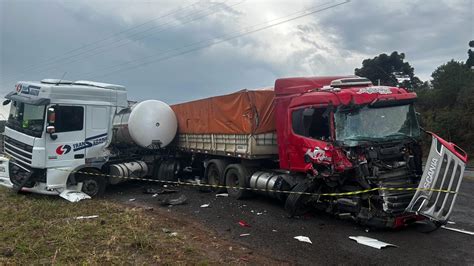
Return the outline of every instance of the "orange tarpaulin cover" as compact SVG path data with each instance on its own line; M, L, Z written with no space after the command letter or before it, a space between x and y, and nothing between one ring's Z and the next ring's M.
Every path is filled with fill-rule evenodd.
M261 90L242 90L231 94L219 96L173 105L171 107L174 111L178 120L178 132L192 134L256 134L275 131L274 110L274 93L273 89L263 89Z

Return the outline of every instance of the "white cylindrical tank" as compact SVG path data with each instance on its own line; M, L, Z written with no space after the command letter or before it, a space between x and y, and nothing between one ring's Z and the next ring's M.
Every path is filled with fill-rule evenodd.
M131 144L134 143L142 147L147 148L151 147L159 142L160 147L165 147L174 139L177 129L177 120L174 112L168 104L157 100L148 100L136 104L116 115L114 119L114 141L121 143Z

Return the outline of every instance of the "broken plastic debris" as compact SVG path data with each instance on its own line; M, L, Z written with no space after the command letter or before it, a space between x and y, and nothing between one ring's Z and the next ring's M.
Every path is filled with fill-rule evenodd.
M272 232L279 232L277 230L273 229Z
M209 204L204 204L199 207L203 208L207 208L211 205Z
M239 237L243 237L250 236L250 234L248 233L244 233L239 235L241 236Z
M248 223L242 220L238 222L239 225L243 227L251 227Z
M441 225L442 228L453 231L466 234L470 235L474 235L474 232L468 231L463 229L459 229L455 228L447 227L443 225L442 227Z
M380 249L384 247L391 246L398 247L395 245L380 241L376 239L371 238L362 236L349 236L349 238L356 241L357 243L375 248Z
M79 216L74 219L77 219L79 220L84 219L92 219L100 217L97 215L92 215L90 216Z
M148 194L155 194L153 195L166 194L177 193L178 191L179 190L169 189L162 189L146 188L143 193Z
M165 206L168 205L182 205L187 203L187 197L184 195L182 195L175 199L166 199L160 204Z
M295 236L294 238L300 241L300 242L304 242L312 244L311 239L310 241L309 237L303 236Z
M174 237L178 235L178 233L177 232L173 232L169 234L170 236Z
M214 195L217 197L228 197L228 193L221 193L219 194Z
M136 200L134 199L136 198L132 198L128 200L131 202Z
M88 195L80 191L68 190L63 190L65 191L61 192L59 196L71 202L77 202L84 199L88 199L92 198Z

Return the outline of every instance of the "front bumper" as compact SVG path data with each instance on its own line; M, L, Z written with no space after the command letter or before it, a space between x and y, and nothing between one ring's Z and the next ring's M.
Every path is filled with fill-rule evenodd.
M10 180L9 171L9 159L6 157L2 155L0 155L0 185L3 186L10 188L13 188L13 184Z
M65 184L64 186L58 185L54 186L49 186L44 182L35 182L34 186L30 187L22 187L21 191L41 194L48 195L60 195L62 191L69 190L74 190L81 191L82 184L67 187ZM14 185L10 179L10 162L8 157L0 155L0 185L14 190Z

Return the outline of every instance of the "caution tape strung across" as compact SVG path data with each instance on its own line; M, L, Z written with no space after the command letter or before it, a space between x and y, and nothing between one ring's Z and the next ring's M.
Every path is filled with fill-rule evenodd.
M70 173L78 173L88 175L117 178L133 180L144 181L167 184L178 185L185 185L197 187L218 188L226 188L245 190L251 191L268 192L280 193L289 194L295 194L315 196L330 196L334 197L343 196L347 196L363 194L376 191L427 191L444 193L457 194L457 192L455 191L441 189L421 188L402 188L380 187L362 190L348 192L332 193L322 193L302 192L290 191L276 190L264 189L245 187L239 187L222 185L218 185L208 184L197 182L193 183L191 182L175 181L171 181L155 179L134 177L126 177L100 173L76 171L70 171L62 169L56 169L54 170L66 171Z
M222 185L218 185L208 184L197 182L193 183L189 182L177 181L171 181L155 179L134 177L128 177L113 175L102 173L88 172L84 172L80 170L72 171L56 168L51 169L53 170L64 171L73 174L78 173L87 175L118 178L125 179L143 181L175 185L184 185L198 187L234 189L263 192L269 192L289 194L296 194L314 196L331 196L331 197L359 195L376 191L425 191L445 193L458 194L456 191L447 190L443 189L421 188L403 188L383 187L379 187L362 190L346 192L332 193L321 193L303 192L291 191L275 190L255 188L245 187L239 187ZM9 159L12 158L5 154L2 154Z

